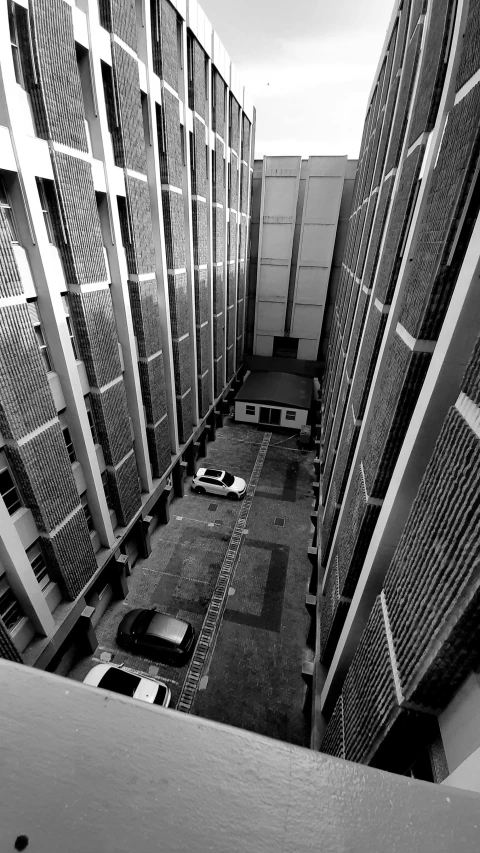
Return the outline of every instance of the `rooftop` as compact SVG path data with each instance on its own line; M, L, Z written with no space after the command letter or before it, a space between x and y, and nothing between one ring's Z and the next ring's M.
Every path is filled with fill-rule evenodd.
M251 372L236 395L236 401L253 402L277 406L286 406L297 409L309 409L311 404L313 391L313 378L280 372L259 371Z

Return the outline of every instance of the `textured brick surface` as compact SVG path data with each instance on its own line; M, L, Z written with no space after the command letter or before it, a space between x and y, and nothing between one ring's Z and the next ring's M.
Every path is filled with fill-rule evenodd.
M469 189L477 162L480 143L480 85L476 85L460 103L451 110L435 170L433 174L424 214L409 270L400 316L400 321L414 337L434 339L438 336L449 302L465 247L466 239L461 240L454 259L449 258L465 199L465 194ZM472 228L472 223L467 221L466 229Z
M119 524L125 527L141 507L141 496L135 457L133 453L118 465L114 470L107 468L107 478L110 493Z
M393 116L397 99L399 83L399 78L395 77L392 81L388 94L385 110L381 136L380 137L374 174L372 181L372 185L374 188L380 184L385 165L385 161L392 125Z
M213 311L215 315L223 311L225 297L224 282L223 267L214 267L213 272Z
M360 341L363 330L370 301L370 297L364 291L361 287L359 294L357 307L351 335L349 342L349 348L346 363L346 371L350 379L352 379L360 344Z
M31 509L38 529L45 532L53 529L71 512L79 505L79 498L69 459L60 425L58 421L21 445L6 445L5 450L8 459L14 471L25 505Z
M213 258L214 262L219 262L225 260L224 237L225 231L224 216L224 212L223 208L214 207L212 211L213 249Z
M209 289L208 270L194 270L195 309L196 323L201 324L208 320L210 312L209 299Z
M339 587L340 595L350 598L353 596L380 510L379 506L367 503L359 465L353 473L351 487L345 499L345 506L339 529L337 540L337 545L339 557Z
M192 405L191 392L190 390L185 396L176 400L178 431L179 442L182 444L186 442L191 435L193 427Z
M210 366L210 334L209 323L200 327L196 326L197 361L197 370L200 377Z
M3 208L0 208L0 298L16 295L20 295L23 291L21 280L11 243L10 234L5 214Z
M409 33L409 37L411 37L418 22L420 16L426 12L427 4L427 0L413 0L412 5L410 21ZM435 3L434 9L436 14L436 9L439 4Z
M385 223L388 211L395 178L392 176L383 183L380 192L374 222L372 227L370 243L368 249L363 271L363 283L369 290L372 286L378 264L380 244L383 236Z
M105 281L107 277L103 251L103 241L90 164L67 154L51 151L51 155L56 187L56 196L49 198L49 207L52 212L57 244L63 264L66 282L81 284Z
M206 55L201 45L196 39L192 37L193 43L193 104L190 106L203 118L205 118L206 102L205 79L205 61Z
M4 438L18 439L28 434L56 416L56 409L54 405L45 369L30 320L26 303L0 308L0 430Z
M238 158L232 154L230 159L229 170L230 187L229 188L229 204L230 208L237 209L238 205Z
M396 112L392 128L386 161L386 172L395 167L398 163L407 125L408 113L419 56L421 44L423 25L419 25L416 29L413 37L407 48L398 95Z
M250 139L251 125L249 120L246 115L242 112L242 134L241 159L243 160L249 165L250 143Z
M160 423L154 426L149 424L146 429L147 435L148 449L154 477L161 477L169 465L171 461L170 438L169 434L168 419L164 418Z
M450 29L451 17L455 4L454 0L436 0L432 8L430 23L423 52L423 56L416 96L409 133L408 147L419 137L422 132L429 131L433 128L435 121L446 72L448 58L445 54ZM417 6L421 8L424 4L424 0L417 1ZM412 11L412 23L415 15Z
M170 191L162 190L162 196L164 227L167 264L167 269L178 269L185 268L186 264L185 239L184 200L181 194Z
M369 496L377 498L384 497L414 409L431 359L431 353L413 353L396 334L391 341L376 382L372 416L367 429L362 457L367 492Z
M156 423L163 417L166 412L166 399L163 355L161 354L147 362L139 361L139 367L141 386L142 399L146 412L147 422L152 425Z
M157 285L156 279L138 282L134 281L128 281L131 308L134 333L137 341L139 357L148 357L162 349L162 340L161 335Z
M37 134L40 138L53 140L85 152L88 150L82 92L75 50L75 44L71 8L61 0L38 0L30 6L29 16L25 10L17 12L22 47L21 51L26 84L30 95ZM32 49L36 68L31 65ZM30 21L30 32L27 27Z
M21 656L17 650L3 621L0 616L0 657L20 663L22 663L22 659Z
M215 397L218 397L222 393L223 389L223 368L224 360L223 356L219 356L218 360L214 361L214 389Z
M330 755L341 758L345 758L344 726L343 703L343 696L340 694L322 740L321 747L321 751Z
M371 231L376 209L378 198L378 193L372 195L368 203L368 207L366 215L363 233L359 247L357 259L356 272L356 276L361 279L362 278L368 244L370 239Z
M223 79L217 71L213 68L214 106L212 112L212 125L215 132L225 140L225 96L226 88Z
M135 3L131 0L99 0L100 24L110 32L113 32L134 50L136 51L137 47L137 33Z
M168 273L168 286L172 335L176 337L180 337L188 332L189 328L188 299L187 288L187 278L186 273L178 273L176 274Z
M194 168L192 172L192 193L197 194L206 198L207 179L206 166L206 144L205 125L199 119L195 117L194 122Z
M332 567L326 581L324 594L322 598L320 621L320 658L323 665L328 665L344 624L349 607L349 601L339 597L338 557L333 560Z
M180 135L184 132L180 123L179 106L179 100L165 87L162 91L162 107L157 106L157 132L159 143L159 150L161 179L162 183L171 185L181 189L183 181L182 141Z
M240 140L240 117L241 109L238 103L232 94L230 92L230 118L231 116L229 143L231 148L238 154L240 150L239 146Z
M198 377L197 382L199 413L202 418L208 411L210 403L210 394L209 390L210 378L210 373L209 371L202 377Z
M175 8L166 0L151 0L151 23L153 66L156 74L167 82L176 92L179 88L179 75L177 41L177 14Z
M480 404L480 336L477 340L476 344L463 378L461 389L466 395L478 405Z
M220 204L224 204L225 184L225 147L223 142L216 137L215 140L215 168L213 178L213 187L212 200Z
M480 4L479 0L472 0L469 4L465 33L463 39L463 48L456 80L456 92L474 75L480 66Z
M113 127L113 141L116 166L126 167L141 173L146 173L146 162L142 111L139 78L138 62L117 43L113 41L112 46L113 78L114 82L119 127Z
M232 261L236 261L237 243L237 220L236 216L233 211L230 211L230 217L228 225L228 260Z
M191 345L189 336L188 336L179 341L174 339L172 343L174 364L175 382L177 396L183 395L191 386L190 359L190 353Z
M194 263L198 265L206 264L208 260L208 243L207 220L207 207L205 202L193 198L192 203L193 248Z
M356 418L361 419L364 413L367 400L386 323L387 315L373 309L370 313L361 347L359 352L357 370L351 396L351 402L354 408Z
M444 707L472 667L478 663L480 603L478 571L479 548L478 529L480 520L478 497L478 474L480 459L480 442L456 410L451 409L445 421L385 581L385 592L402 689L407 697L413 701L437 709Z
M381 258L379 263L375 291L375 296L382 304L390 304L392 301L402 257L400 253L408 224L411 209L416 196L416 189L425 150L425 146L417 146L403 164L400 179L394 200Z
M227 382L233 377L234 373L235 346L233 345L229 350L228 348L226 354L227 374Z
M78 510L69 518L49 537L41 537L42 549L46 555L49 572L59 584L65 597L70 600L75 600L97 569L96 559L92 546L83 508L79 506Z
M107 465L117 465L130 450L132 445L125 390L123 379L101 393L97 392L89 394L97 431Z
M85 293L78 293L70 292L69 297L69 303L74 323L76 339L82 360L84 361L90 386L101 387L121 375L121 368L111 294L109 288Z
M156 264L152 230L150 198L147 182L125 175L125 182L127 197L127 212L129 219L130 240L125 246L129 274L141 274L155 271Z

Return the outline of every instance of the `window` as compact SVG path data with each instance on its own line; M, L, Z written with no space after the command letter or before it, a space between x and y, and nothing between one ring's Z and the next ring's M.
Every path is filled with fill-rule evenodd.
M81 497L81 504L84 512L89 532L95 531L93 520L89 506L87 500L87 496L85 492Z
M11 632L13 629L24 616L20 604L9 585L6 577L0 578L0 615L8 631Z
M97 432L91 409L91 405L88 396L84 398L87 411L87 415L94 444L99 444Z
M297 358L299 338L275 336L273 346L273 356L283 358Z
M102 483L106 500L107 506L110 511L114 510L113 504L109 487L108 480L107 472L105 471L101 474Z
M256 407L252 405L246 405L246 414L249 415L255 415L256 411Z
M187 60L188 80L193 82L194 55L193 37L189 31L187 34Z
M33 326L38 346L46 371L50 373L53 369L50 356L44 335L40 317L35 299L27 302L29 315Z
M76 456L74 447L69 430L68 426L62 427L62 431L66 446L68 454L71 464L76 463Z
M27 549L26 553L42 592L53 582L48 572L46 561L39 542L37 541L34 545Z
M204 67L204 76L205 94L205 98L206 102L208 100L208 96L209 70L209 65L208 58L205 54Z
M193 178L195 171L195 138L193 133L189 131L190 151L190 167L192 178Z
M75 337L70 317L66 315L66 323L74 354L75 359L78 360L79 358Z
M166 151L166 144L164 112L161 105L156 104L157 135L158 140L159 152L160 154L164 154Z
M9 514L12 515L22 506L22 502L19 496L16 485L8 468L3 454L0 454L0 493L4 501Z
M177 18L177 52L179 68L183 70L183 56L182 35L182 23L181 19Z
M295 420L296 418L296 412L291 410L287 410L286 413L286 420Z
M212 150L212 186L214 197L215 199L216 189L216 154L215 150Z
M54 245L54 235L51 217L46 193L44 180L40 178L36 178L38 192L45 225L49 242Z
M117 203L121 229L122 241L124 246L131 244L130 226L129 223L126 199L124 196L117 196Z
M12 55L15 72L16 82L24 88L24 83L21 62L17 24L15 9L15 4L9 1L8 6L10 40Z
M185 132L184 127L181 123L180 125L180 129L181 147L182 165L184 166L186 165L185 144Z
M18 234L15 220L9 197L7 193L3 177L0 175L0 206L2 209L6 219L9 232L10 241L13 243L19 243Z

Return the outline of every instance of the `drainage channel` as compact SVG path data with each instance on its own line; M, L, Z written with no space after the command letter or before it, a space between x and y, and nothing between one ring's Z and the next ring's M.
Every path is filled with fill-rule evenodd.
M217 580L215 588L199 635L194 653L188 669L176 707L179 711L190 713L209 654L210 649L213 648L220 626L228 597L228 592L234 569L241 545L246 524L258 482L265 459L272 433L265 433L263 440L256 458L243 503L235 524Z

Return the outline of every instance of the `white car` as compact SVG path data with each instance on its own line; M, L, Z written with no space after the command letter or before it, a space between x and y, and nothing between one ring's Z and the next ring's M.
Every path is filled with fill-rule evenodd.
M192 487L194 491L200 494L209 493L226 496L231 499L239 499L243 498L246 492L246 482L241 478L235 476L225 471L211 468L199 468L192 479Z
M164 707L169 707L171 699L171 690L162 682L158 682L144 676L140 673L136 673L113 664L98 664L89 671L83 683L127 696Z

